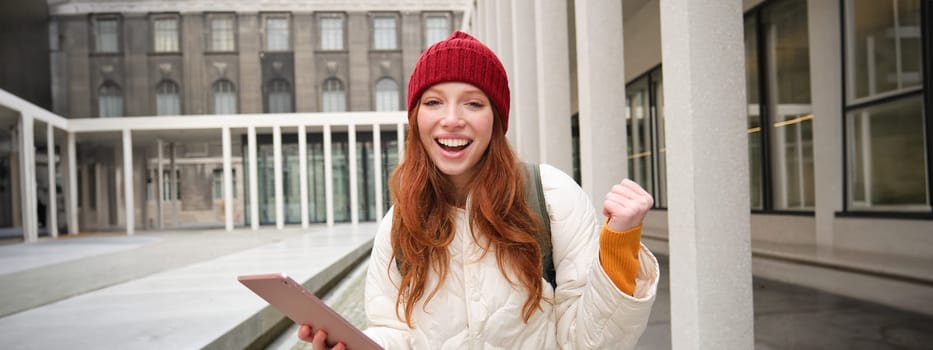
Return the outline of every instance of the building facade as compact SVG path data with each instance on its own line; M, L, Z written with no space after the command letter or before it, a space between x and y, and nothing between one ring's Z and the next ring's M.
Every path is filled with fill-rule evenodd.
M50 3L49 44L52 69L53 113L71 118L113 118L117 117L326 112L403 111L408 75L422 50L460 27L465 7L463 1L435 1L399 4L370 1L310 1L257 4L247 1L225 2L222 8L210 1L159 2L65 1ZM220 138L212 134L156 133L149 135L134 135L136 222L140 229L224 225L224 213ZM122 158L118 135L80 135L77 141L79 218L82 230L114 230L125 226L120 180ZM261 224L276 223L272 129L258 129L258 199ZM282 133L285 223L300 223L297 128ZM310 204L308 208L311 222L325 222L322 132L309 130L307 140ZM378 216L372 179L373 139L371 133L361 131L356 139L361 220L375 220ZM350 221L348 132L337 132L333 136L335 221ZM238 225L251 224L249 213L248 169L243 165L247 130L233 131L234 214ZM383 178L387 177L397 162L396 130L383 132ZM48 207L43 159L38 159L38 208ZM19 222L14 214L6 225L15 227ZM46 217L40 212L40 226L45 226ZM162 154L162 167L158 166L157 154ZM56 220L63 230L66 220Z

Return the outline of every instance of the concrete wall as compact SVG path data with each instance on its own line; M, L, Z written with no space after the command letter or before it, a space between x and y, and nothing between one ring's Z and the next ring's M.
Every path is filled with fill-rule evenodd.
M0 88L46 109L52 109L49 44L48 7L46 1L16 0L5 0L0 3L0 63Z

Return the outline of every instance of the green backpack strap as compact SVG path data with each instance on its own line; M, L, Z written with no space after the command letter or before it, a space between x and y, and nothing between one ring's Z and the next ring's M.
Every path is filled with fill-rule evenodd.
M556 273L553 261L552 253L551 234L550 222L542 187L540 173L540 168L538 164L530 163L525 163L526 179L524 186L526 201L530 209L536 214L542 225L543 231L536 238L542 253L542 277L554 288L556 288Z
M542 253L542 277L554 288L556 288L556 273L553 262L551 239L551 230L549 216L547 211L545 199L541 182L539 165L531 163L524 163L526 181L524 182L526 202L531 210L539 219L542 225L543 231L536 238ZM397 269L401 272L401 262L404 258L400 250L396 250L394 257Z

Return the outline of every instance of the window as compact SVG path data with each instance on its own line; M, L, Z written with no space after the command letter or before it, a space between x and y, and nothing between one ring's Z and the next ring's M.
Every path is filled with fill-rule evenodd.
M210 39L209 50L211 51L226 52L235 50L235 28L233 15L227 15L213 14L209 17L210 29Z
M181 178L181 173L179 168L174 171L175 176L174 179L171 177L172 171L168 170L163 170L163 200L173 200L172 193L175 193L174 200L180 200ZM171 185L174 183L174 186Z
M373 18L373 35L374 41L373 48L379 50L392 50L397 49L396 17L392 15L378 15Z
M280 16L270 16L265 18L265 42L266 46L265 49L269 51L286 51L290 49L289 40L289 21L288 17Z
M122 93L119 86L109 81L101 85L98 90L98 113L100 118L119 117L123 115L123 102Z
M268 90L267 103L267 113L289 113L293 112L292 105L292 94L290 84L283 79L274 79L268 83L267 92Z
M335 78L330 78L324 82L322 91L322 100L323 112L346 112L346 99L344 89L341 81Z
M343 18L335 15L336 16L321 17L320 20L321 50L344 50L344 45Z
M450 34L449 19L447 16L432 15L427 17L425 20L425 37L426 47L444 39Z
M758 210L796 211L812 211L815 204L813 144L813 118L811 105L807 5L806 0L783 0L770 3L748 15L745 27L746 42L749 154L750 165L751 207Z
M179 89L178 85L172 81L168 80L163 80L157 85L156 92L156 106L157 108L156 115L181 115Z
M218 200L224 199L223 173L223 169L213 169L213 199ZM233 194L233 197L236 198L236 175L235 169L231 169Z
M664 131L663 102L663 88L660 68L656 68L626 85L626 109L625 114L626 122L629 178L638 183L655 198L655 207L661 208L666 207L666 153Z
M177 17L168 17L163 16L154 18L153 23L153 50L156 52L179 52L179 34L178 21Z
M232 82L224 79L216 81L213 86L214 100L214 114L237 114L237 101L236 90Z
M116 17L100 17L95 19L94 23L95 37L95 51L99 53L115 53L119 52L119 19Z
M921 20L921 1L895 0L855 1L844 1L845 45L845 133L846 210L867 211L931 212L930 200L929 127L931 120L926 107L930 92L923 89L924 60L922 56L924 33L929 33L929 24Z
M398 85L392 78L382 78L377 81L376 86L376 111L399 111L399 96Z

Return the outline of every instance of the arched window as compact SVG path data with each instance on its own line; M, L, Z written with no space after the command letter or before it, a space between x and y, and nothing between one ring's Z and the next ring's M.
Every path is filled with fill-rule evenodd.
M267 113L289 113L293 112L292 103L292 93L290 84L286 80L278 78L269 82L267 86Z
M329 78L323 82L322 97L323 112L346 112L346 97L343 85L341 81L335 78Z
M236 88L232 82L226 79L222 79L215 82L213 86L214 100L214 114L237 114L237 109Z
M107 81L98 88L98 107L99 117L103 118L114 117L119 117L123 115L123 101L121 89L114 82Z
M399 96L398 85L392 78L380 78L376 84L376 111L399 111Z
M179 89L178 85L174 82L170 80L163 80L157 85L156 94L156 99L157 115L180 115L181 111Z

